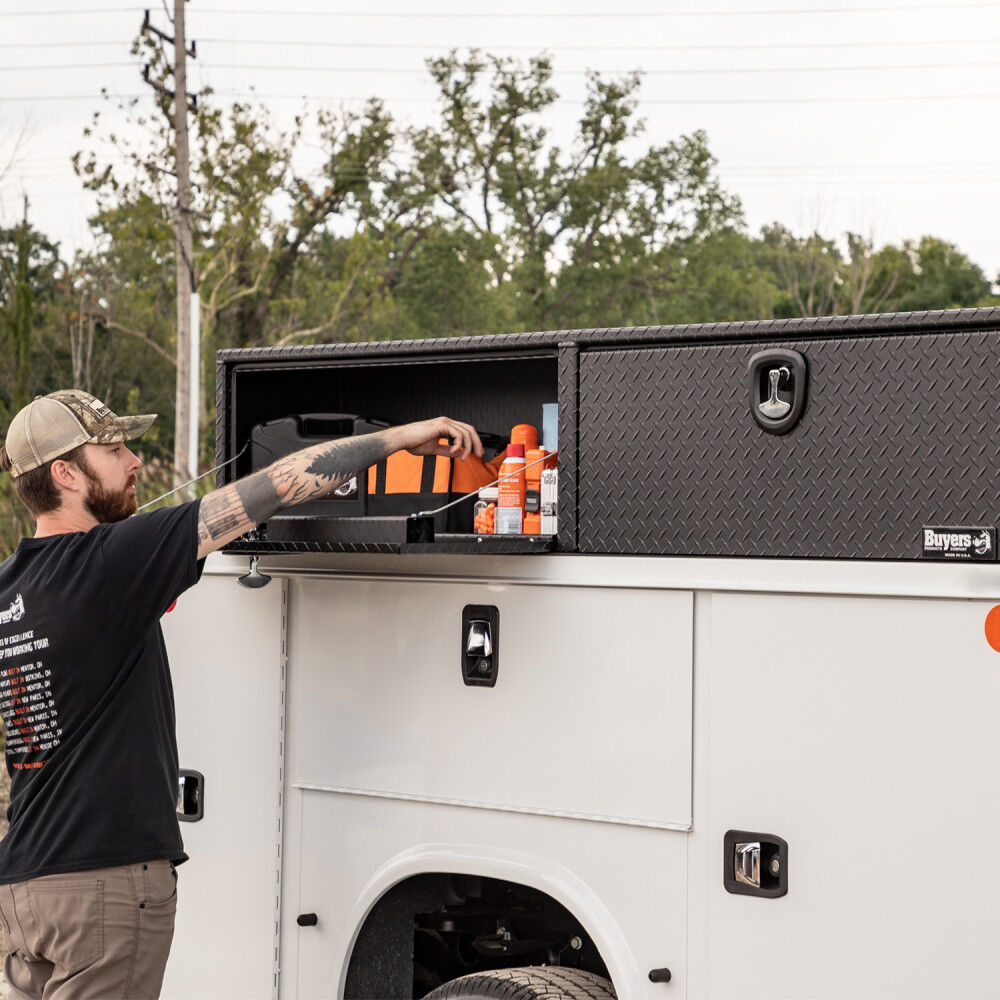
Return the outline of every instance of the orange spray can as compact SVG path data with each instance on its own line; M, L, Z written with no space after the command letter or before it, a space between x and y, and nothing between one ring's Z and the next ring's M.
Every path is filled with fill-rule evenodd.
M507 455L500 469L500 481L498 485L498 502L495 520L495 534L523 534L523 525L526 493L525 450L523 444L511 444L507 450Z
M518 424L511 429L510 438L510 443L523 445L526 453L530 450L538 448L538 433L535 426L528 424Z

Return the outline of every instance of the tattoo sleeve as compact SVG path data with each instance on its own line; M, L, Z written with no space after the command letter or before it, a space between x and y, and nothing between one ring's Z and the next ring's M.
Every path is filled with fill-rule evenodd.
M280 511L308 501L326 496L359 472L382 460L395 450L389 430L377 433L322 443L286 456L264 469L207 495L200 504L198 529L200 558L221 547Z

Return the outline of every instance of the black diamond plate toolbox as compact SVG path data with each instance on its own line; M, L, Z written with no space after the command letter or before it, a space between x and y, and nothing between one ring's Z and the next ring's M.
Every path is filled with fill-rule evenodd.
M580 552L814 558L915 559L921 557L921 532L924 525L997 525L1000 520L1000 336L995 332L911 333L894 335L763 342L583 349L579 361L578 536ZM806 394L801 419L787 434L766 433L752 416L748 363L752 355L771 346L799 351L807 360Z

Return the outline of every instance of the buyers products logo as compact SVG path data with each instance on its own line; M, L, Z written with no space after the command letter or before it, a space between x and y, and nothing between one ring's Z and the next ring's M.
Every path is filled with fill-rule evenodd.
M25 612L25 608L22 596L19 594L7 609L0 611L0 624L6 624L19 621L24 617Z
M924 526L921 533L922 543L922 554L923 558L996 561L996 529L992 527L968 526Z

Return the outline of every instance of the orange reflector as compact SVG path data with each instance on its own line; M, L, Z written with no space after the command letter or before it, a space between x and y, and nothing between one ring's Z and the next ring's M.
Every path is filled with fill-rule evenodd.
M1000 605L993 607L988 613L985 620L985 635L988 643L995 651L1000 652Z

